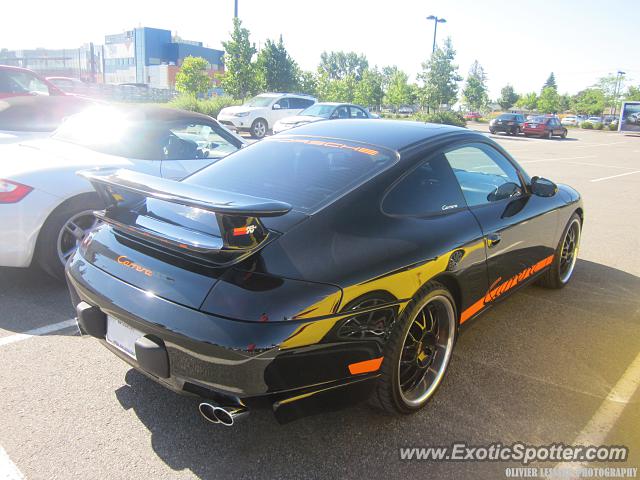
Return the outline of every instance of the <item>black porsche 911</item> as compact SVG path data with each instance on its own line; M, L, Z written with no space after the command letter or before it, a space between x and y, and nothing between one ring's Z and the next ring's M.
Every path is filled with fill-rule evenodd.
M561 288L572 278L584 216L581 198L573 188L528 175L499 145L480 133L456 127L393 121L341 120L314 123L246 147L179 182L125 170L84 172L109 207L97 213L102 222L84 241L67 266L67 277L81 332L99 338L108 349L140 371L173 390L201 398L200 411L209 421L229 425L253 408L271 407L280 423L367 398L384 411L405 414L419 410L431 398L444 377L460 327L509 294L533 281L550 288Z

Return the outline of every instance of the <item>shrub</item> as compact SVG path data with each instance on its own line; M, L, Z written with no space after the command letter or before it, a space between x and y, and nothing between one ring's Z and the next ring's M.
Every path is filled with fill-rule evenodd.
M207 99L197 99L196 97L189 95L182 95L170 101L168 105L173 108L181 109L191 111L208 115L214 118L216 118L222 108L241 104L241 102L228 96L220 96Z
M612 123L608 125L609 130L612 131L617 131L618 129L618 125L613 123Z
M585 122L587 121L583 122L582 121L581 125L580 125L582 129L593 129L594 127L592 123L590 122Z
M603 124L599 122L596 122L593 127L594 129L598 130L602 130L603 128Z
M442 112L438 112L427 114L417 114L414 118L418 121L432 123L444 124L462 127L466 126L466 121L460 113L446 111Z

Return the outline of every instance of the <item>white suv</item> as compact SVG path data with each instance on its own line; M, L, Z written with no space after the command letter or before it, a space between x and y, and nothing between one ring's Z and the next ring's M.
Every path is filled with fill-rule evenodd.
M255 138L263 138L267 132L279 120L285 117L296 115L308 107L316 103L317 99L309 95L282 93L264 93L253 98L241 106L235 106L222 109L217 117L219 122L229 128L239 131L248 131Z

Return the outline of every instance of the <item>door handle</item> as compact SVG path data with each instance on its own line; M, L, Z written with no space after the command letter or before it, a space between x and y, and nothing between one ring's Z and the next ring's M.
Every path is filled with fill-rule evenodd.
M491 248L497 246L501 241L501 235L497 233L492 233L487 235L487 243L489 248Z

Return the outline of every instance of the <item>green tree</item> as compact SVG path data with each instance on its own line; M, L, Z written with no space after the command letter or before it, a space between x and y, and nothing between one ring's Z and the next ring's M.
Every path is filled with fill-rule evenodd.
M205 58L189 56L184 59L179 71L176 74L175 86L177 91L186 94L194 96L206 94L212 85L212 80L208 72L210 66Z
M389 86L384 99L384 104L393 106L397 108L403 105L408 105L411 101L412 90L408 82L408 75L402 71L398 70L391 79Z
M240 19L234 17L233 22L233 30L230 40L222 43L226 53L224 57L225 63L225 73L221 80L221 84L226 93L237 99L243 99L257 92L258 88L258 83L256 73L256 67L252 57L257 53L255 47L249 43L249 30L243 27Z
M303 71L298 69L297 76L298 80L297 81L300 91L307 94L315 96L317 94L316 90L317 90L318 81L316 76L313 72L307 71Z
M629 86L627 92L624 96L624 100L627 101L640 101L640 86Z
M353 75L349 75L341 79L331 79L325 74L320 74L318 77L317 90L317 96L321 101L334 102L353 102L357 83L356 79Z
M572 110L573 104L571 96L567 93L565 93L559 96L559 110L560 112L564 112Z
M605 107L605 98L603 92L599 89L593 88L589 88L578 93L574 98L575 109L577 114L598 115L602 113Z
M418 75L418 79L423 83L421 94L422 100L421 104L429 106L437 110L442 106L448 106L452 105L457 101L458 89L458 84L462 79L458 73L458 68L454 61L456 53L452 46L451 38L447 38L444 43L443 47L437 48L428 61L422 63L422 72Z
M368 68L368 61L364 54L358 54L354 52L328 52L324 51L321 55L320 63L318 69L318 74L326 74L330 80L340 80L350 75L359 81L364 73Z
M475 60L471 67L464 87L462 93L465 105L470 109L474 111L478 111L483 110L488 103L488 98L486 82L486 75L481 65Z
M604 109L612 109L617 103L619 97L618 86L618 77L614 75L608 75L600 78L594 87L598 89L603 93L604 99ZM619 91L621 92L624 87L624 77L620 80Z
M381 71L382 83L382 87L385 94L391 82L391 80L398 71L398 67L394 65L392 66L384 66Z
M516 101L515 105L520 108L531 111L537 109L538 96L535 92L531 92L523 95Z
M537 106L538 110L542 113L558 113L560 106L560 97L557 92L556 89L550 86L544 88L537 102Z
M257 80L260 89L264 91L283 92L298 90L298 68L296 63L287 52L281 35L277 43L268 39L265 44L258 54L256 65Z
M354 103L367 107L379 107L382 102L384 94L382 87L382 75L375 69L368 69L363 72L361 80L356 84L353 99Z
M542 89L543 90L546 88L550 87L557 91L557 86L554 73L552 71L543 86Z
M511 108L518 101L519 97L515 92L511 85L507 84L506 86L501 89L501 96L497 101L500 105L503 110L507 110Z

